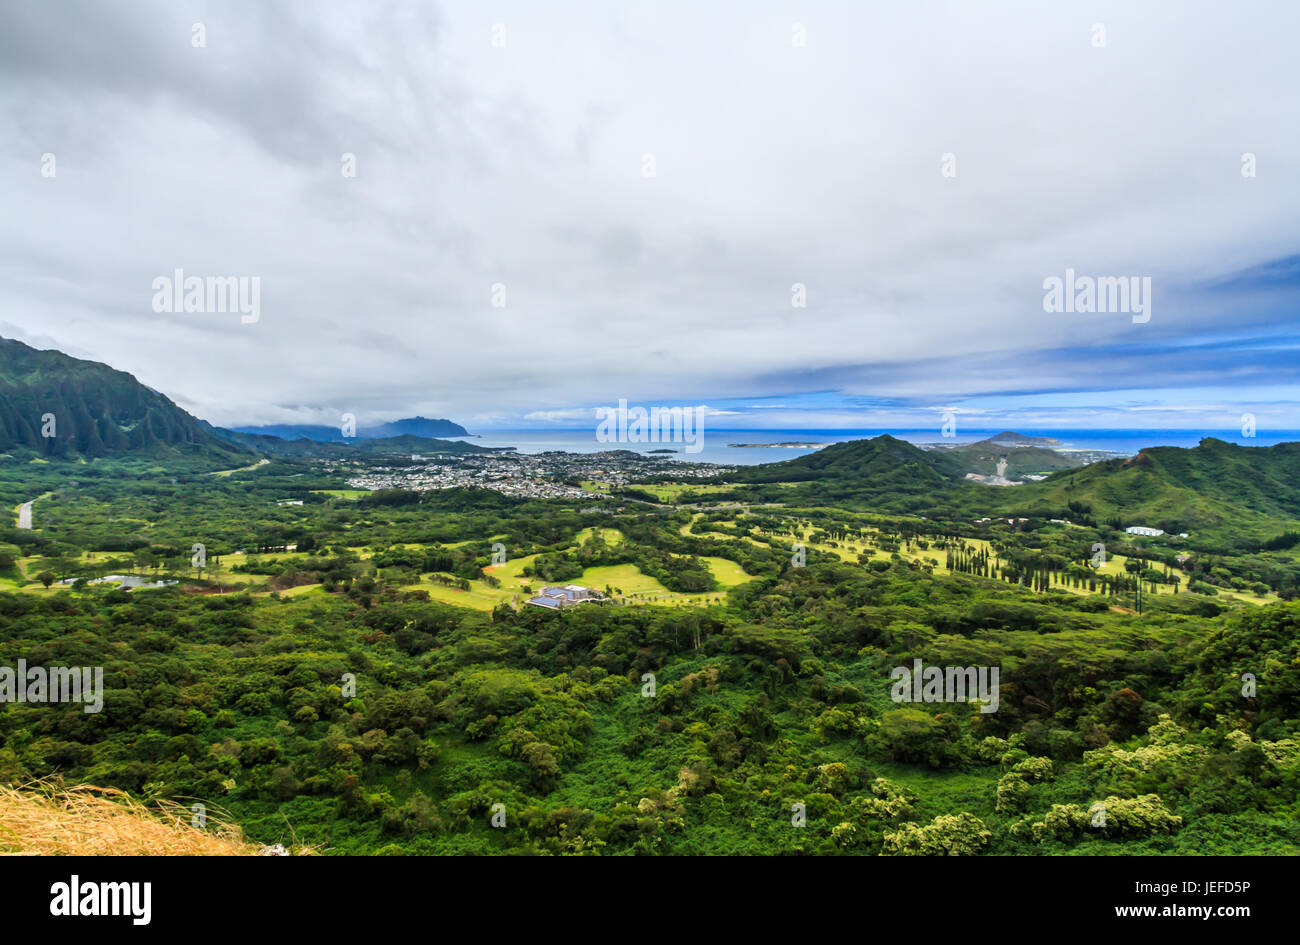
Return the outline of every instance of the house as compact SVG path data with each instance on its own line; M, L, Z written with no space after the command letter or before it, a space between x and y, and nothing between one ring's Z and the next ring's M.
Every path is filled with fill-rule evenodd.
M1125 529L1126 533L1136 535L1155 537L1165 534L1163 530L1142 526L1131 526Z
M604 596L600 592L588 587L570 584L563 587L553 586L544 587L538 596L528 599L526 603L554 610L560 610L583 602L604 600Z

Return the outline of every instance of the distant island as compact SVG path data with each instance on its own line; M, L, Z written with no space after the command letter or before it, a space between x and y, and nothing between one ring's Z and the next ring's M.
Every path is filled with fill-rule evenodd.
M1051 437L1038 437L1025 435L1009 431L1005 431L988 438L987 442L1009 446L1035 446L1054 447L1060 445L1060 441Z
M778 442L774 443L729 443L727 447L736 448L821 448L832 444L824 443L798 442Z

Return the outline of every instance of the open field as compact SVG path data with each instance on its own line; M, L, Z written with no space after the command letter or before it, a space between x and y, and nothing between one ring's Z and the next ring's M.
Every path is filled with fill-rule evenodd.
M689 482L674 483L632 484L628 488L649 493L655 496L662 503L677 503L685 493L691 493L703 496L731 490L732 486L696 484Z
M693 493L706 496L710 494L730 491L732 487L727 485L695 484L688 482L670 483L628 483L625 488L646 493L655 497L658 502L669 504L677 502L684 493ZM589 491L609 494L612 490L610 483L594 480L581 480L580 487Z
M588 527L579 531L575 537L575 545L584 545L598 532L607 545L616 545L621 543L624 539L622 532L617 529Z
M269 464L271 460L263 458L250 465L238 468L218 471L214 471L212 475L220 477L228 477L234 473L254 470L262 466Z
M727 558L707 556L701 559L707 563L715 579L725 588L733 587L755 579L753 576L746 574L742 568L735 562Z
M753 579L732 560L714 557L703 559L723 589L709 593L687 594L671 591L654 578L641 572L634 563L586 568L579 577L554 583L589 586L604 592L608 587L615 602L625 604L699 605L717 603L724 598L726 589ZM484 568L485 572L502 582L495 588L482 581L470 580L470 590L464 590L424 577L417 583L404 586L402 590L424 590L432 599L488 612L503 603L518 607L530 596L539 592L546 582L524 577L520 571L537 556L528 556L494 567Z

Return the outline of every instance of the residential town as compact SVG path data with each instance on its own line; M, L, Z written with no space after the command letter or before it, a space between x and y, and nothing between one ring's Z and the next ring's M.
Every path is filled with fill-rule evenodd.
M640 454L626 449L593 453L549 452L530 454L505 451L434 457L414 457L407 463L389 462L383 465L363 466L347 482L351 488L372 490L397 488L420 491L467 487L488 489L508 495L529 498L595 498L602 493L578 486L581 481L598 482L607 487L619 488L648 477L670 472L676 478L705 478L730 471L729 467L703 463L684 462L657 455Z

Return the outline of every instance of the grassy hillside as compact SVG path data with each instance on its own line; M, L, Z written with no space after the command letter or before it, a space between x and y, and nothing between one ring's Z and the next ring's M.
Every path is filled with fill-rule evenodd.
M163 801L148 807L119 790L82 785L66 790L56 782L40 782L20 787L0 785L0 855L83 856L250 856L259 854L259 846L245 841L239 828L202 815L202 826L195 825L195 812L180 803Z
M731 481L756 483L817 481L827 483L855 481L879 487L886 484L903 485L910 481L939 487L960 470L960 465L944 453L924 451L903 440L885 434L878 437L835 444L813 453L782 462L743 468L728 476Z
M884 509L965 520L978 515L997 514L1060 518L1126 527L1137 524L1203 536L1269 538L1300 522L1300 442L1269 447L1242 447L1208 437L1195 448L1153 447L1132 458L1112 460L1055 472L1045 480L1008 487L992 487L964 480L967 471L993 472L994 453L979 444L952 450L924 450L884 434L873 439L844 442L796 459L742 469L714 481L712 485L733 484L710 498ZM1038 461L1054 451L1028 447L1002 450L1014 459L1031 453Z
M1000 511L1069 516L1071 502L1076 509L1086 509L1097 522L1115 521L1125 526L1139 524L1163 529L1168 532L1252 534L1263 537L1279 533L1285 524L1300 519L1300 442L1266 447L1243 447L1207 437L1196 448L1152 447L1129 459L1114 460L1056 474L1043 482L1027 484L998 496Z
M777 463L741 468L706 485L729 483L741 485L740 491L718 493L709 497L716 500L739 499L800 505L839 504L849 507L877 506L898 511L925 512L947 508L954 512L963 505L953 500L962 495L976 496L973 485L964 481L965 469L960 459L939 451L926 451L886 434L875 438L835 444L811 454Z

